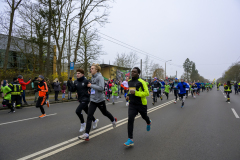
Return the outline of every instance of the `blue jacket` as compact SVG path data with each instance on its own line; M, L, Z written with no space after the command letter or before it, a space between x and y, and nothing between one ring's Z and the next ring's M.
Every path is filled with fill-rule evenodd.
M163 84L162 85L161 89L162 88L165 88L165 82L163 81L159 83Z
M179 89L179 94L185 94L186 93L186 89L184 88L188 88L190 87L186 84L188 83L183 82L179 82L177 86L175 87Z
M196 84L198 88L201 88L201 83L197 82L198 83L194 83Z

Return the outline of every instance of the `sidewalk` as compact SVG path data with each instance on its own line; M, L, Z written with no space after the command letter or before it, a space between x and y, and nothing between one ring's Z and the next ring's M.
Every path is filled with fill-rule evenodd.
M51 104L58 103L69 102L73 101L77 101L76 96L75 98L75 94L72 94L72 98L74 99L68 100L68 96L66 94L65 97L66 100L62 100L62 94L59 94L58 97L59 101L55 101L55 96L54 94L50 94L49 97L49 103ZM35 96L26 96L26 100L28 104L29 105L25 105L23 102L22 108L23 107L35 106L37 104L35 103L34 102ZM10 109L7 107L2 107L2 104L0 104L0 110ZM2 103L2 100L1 101Z

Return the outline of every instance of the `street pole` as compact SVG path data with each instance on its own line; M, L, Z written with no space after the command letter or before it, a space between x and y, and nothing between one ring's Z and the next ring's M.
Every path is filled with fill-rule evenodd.
M70 75L70 30L71 32L70 27L70 23L69 25L69 38L68 51L68 79Z

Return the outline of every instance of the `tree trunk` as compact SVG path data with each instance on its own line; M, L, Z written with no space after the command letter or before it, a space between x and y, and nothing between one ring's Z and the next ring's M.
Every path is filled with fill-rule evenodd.
M9 52L10 48L11 40L12 29L13 25L14 13L15 9L14 11L14 2L15 4L14 0L12 2L13 4L11 5L13 5L11 14L10 15L10 24L9 28L8 41L6 50L5 55L4 65L3 68L4 72L6 71L8 63Z
M47 65L46 70L46 74L48 78L51 73L52 75L51 71L54 70L50 68L50 57L51 41L51 18L52 14L51 5L51 0L48 0L49 10L48 25L48 45L47 52L46 67Z

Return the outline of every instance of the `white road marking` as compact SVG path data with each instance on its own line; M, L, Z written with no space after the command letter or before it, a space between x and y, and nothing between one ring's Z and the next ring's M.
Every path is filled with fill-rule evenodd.
M231 108L233 113L237 119L238 117L239 119L239 117L236 111L234 110L236 109Z
M0 127L2 125L14 123L25 121L35 119L39 119L39 117L32 117L34 118L29 118L20 120L14 121L3 123L0 124ZM48 116L52 116L58 114L56 113L52 114L45 115Z
M65 145L67 146L62 147L58 149L48 153L49 154L43 154L45 155L36 158L35 160L43 159L50 156L60 152L64 150L74 146L85 141L81 140L80 140L76 137L58 144L51 147L45 149L32 154L19 159L17 160L24 160L32 158L41 154L49 151L64 145ZM108 131L113 129L112 124L108 124L110 125L107 125L91 132L91 136L90 134L91 139L95 137ZM148 113L150 113L154 111L164 107L174 102L174 100L171 100L155 107L148 109ZM128 118L124 118L124 119L118 121L117 123L117 127L121 126L122 125L127 123L128 122ZM139 115L135 117L138 118L141 116ZM77 142L74 142L75 140ZM71 143L71 144L70 144L67 143ZM106 128L108 129L105 129ZM98 132L99 131L101 132ZM96 133L97 132L99 133ZM95 133L97 134L94 134Z

